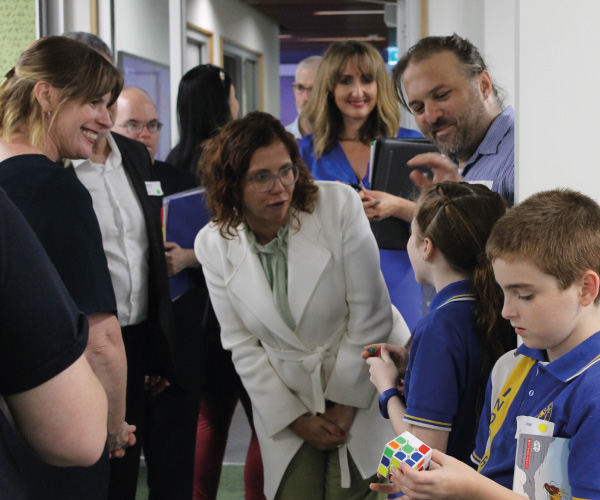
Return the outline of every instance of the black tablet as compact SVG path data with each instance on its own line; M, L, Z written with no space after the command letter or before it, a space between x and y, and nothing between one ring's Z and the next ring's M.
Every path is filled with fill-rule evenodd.
M370 179L371 189L385 192L411 200L416 200L421 190L411 182L409 175L412 169L406 165L408 161L418 154L429 152L438 152L438 148L426 139L380 138L373 141L371 146L370 169ZM370 223L379 247L385 249L398 249L405 250L410 233L408 224L397 218L391 217L381 221ZM424 167L419 169L430 175L430 170Z

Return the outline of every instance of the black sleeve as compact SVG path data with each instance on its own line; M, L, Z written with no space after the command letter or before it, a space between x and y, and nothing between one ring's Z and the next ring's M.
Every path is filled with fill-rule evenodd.
M103 245L101 231L94 211L90 194L77 178L71 167L57 172L40 185L32 199L26 214L27 218L79 309L86 314L97 312L107 312L117 314L116 301Z
M80 357L87 345L88 329L87 320L74 303L35 235L19 211L10 201L4 191L0 191L0 320L2 324L0 331L0 394L12 394L22 392L38 386L64 370Z

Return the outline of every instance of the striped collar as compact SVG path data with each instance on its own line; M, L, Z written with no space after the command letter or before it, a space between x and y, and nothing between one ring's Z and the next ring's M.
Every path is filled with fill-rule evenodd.
M472 289L472 280L464 280L451 283L438 292L431 301L430 310L434 310L444 306L451 302L464 301L473 301L475 300Z

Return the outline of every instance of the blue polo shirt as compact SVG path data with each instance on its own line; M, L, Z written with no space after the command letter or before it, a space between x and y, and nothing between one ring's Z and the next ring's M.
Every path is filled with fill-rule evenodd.
M466 181L492 181L492 190L498 193L508 201L510 205L514 205L514 109L509 106L493 121L484 138L473 155L463 167L462 174Z
M476 426L476 399L481 367L481 350L475 327L474 310L475 303L470 279L451 283L436 294L431 303L429 311L416 328L410 350L404 388L407 404L404 421L413 425L450 432L447 450L448 454L468 463L475 442Z
M544 362L545 351L530 349L523 345L500 358L494 368L487 387L486 400L479 426L476 447L471 457L476 464L485 463L480 469L481 473L508 488L512 489L514 467L516 452L516 417L521 415L534 417L555 422L554 437L570 438L568 466L568 474L573 498L600 499L600 362L600 332L598 332L552 363ZM509 376L516 378L524 377L521 383L512 384L511 391L516 391L513 401L508 405L504 404L507 392L505 384ZM492 419L501 419L505 419L499 430L490 432ZM491 447L486 455L486 448L491 433L492 437ZM531 368L526 367L528 360Z

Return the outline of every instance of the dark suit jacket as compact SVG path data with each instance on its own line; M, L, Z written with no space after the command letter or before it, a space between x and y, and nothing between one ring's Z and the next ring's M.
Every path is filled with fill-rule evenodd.
M206 379L206 356L210 354L207 349L207 337L219 337L220 329L212 308L204 276L200 267L196 269L187 269L181 272L186 273L193 285L190 289L172 303L174 312L177 332L176 367L179 385L186 390L199 390ZM165 196L188 190L197 187L195 175L189 172L177 168L168 163L155 160L152 168L154 179L160 181Z
M148 321L151 328L152 342L154 348L149 354L153 356L147 369L149 374L160 374L172 381L177 379L175 362L177 347L177 337L172 305L169 290L160 216L157 210L160 200L154 200L147 193L146 182L155 180L152 171L152 163L146 147L142 143L111 132L121 154L125 171L130 180L143 212L146 224L149 248L149 298Z

